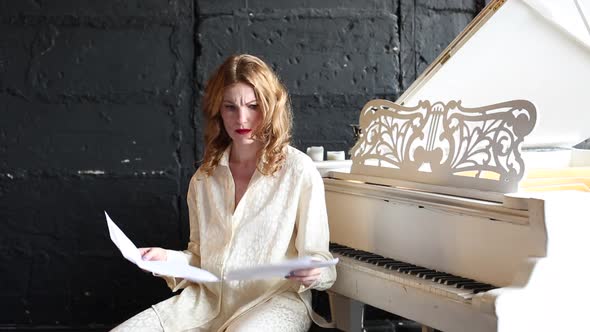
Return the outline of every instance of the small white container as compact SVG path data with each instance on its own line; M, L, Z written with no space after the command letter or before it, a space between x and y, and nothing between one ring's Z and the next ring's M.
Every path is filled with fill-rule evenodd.
M307 148L306 152L309 157L314 161L323 161L324 159L324 150L323 146L312 146Z
M327 151L327 160L345 160L345 152L343 151Z

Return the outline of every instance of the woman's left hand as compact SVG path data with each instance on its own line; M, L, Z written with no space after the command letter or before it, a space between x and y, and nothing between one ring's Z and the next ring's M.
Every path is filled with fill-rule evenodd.
M315 281L319 279L321 272L321 268L312 268L310 269L301 269L292 271L286 278L293 281L298 281L302 283L306 287L312 285Z

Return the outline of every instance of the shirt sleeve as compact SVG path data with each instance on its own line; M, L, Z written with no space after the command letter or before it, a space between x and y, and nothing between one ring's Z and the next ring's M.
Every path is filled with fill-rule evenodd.
M186 250L182 251L167 250L167 260L170 261L186 263L196 267L200 267L200 250L199 225L197 209L198 205L198 197L196 188L198 172L190 180L187 196L187 202L189 214L190 232L190 239ZM167 276L160 276L165 280L169 288L175 291L187 287L189 283L189 281L179 278Z
M302 183L298 208L297 233L295 241L296 248L300 257L309 256L323 261L334 259L329 250L329 228L326 207L323 180L314 165L309 165L306 170L302 175ZM308 287L301 285L299 292L305 291L311 288L319 290L325 290L332 286L336 278L336 270L334 266L322 268L321 277Z

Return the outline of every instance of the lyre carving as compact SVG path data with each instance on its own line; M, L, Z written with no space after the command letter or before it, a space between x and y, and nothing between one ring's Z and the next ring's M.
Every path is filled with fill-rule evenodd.
M381 176L430 184L472 188L490 191L507 192L516 191L519 180L524 176L525 165L520 153L520 147L525 136L532 132L536 119L536 111L533 104L524 100L515 100L482 107L472 108L463 107L460 101L451 101L445 104L441 102L422 101L415 107L402 106L386 100L373 100L365 105L360 116L361 137L351 151L353 163L352 173Z

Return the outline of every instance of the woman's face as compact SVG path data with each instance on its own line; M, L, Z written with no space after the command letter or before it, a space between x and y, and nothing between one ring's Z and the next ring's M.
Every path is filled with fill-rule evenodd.
M260 124L262 119L262 115L253 89L250 85L239 82L231 85L225 89L221 108L221 114L224 126L226 131L229 135L233 142L236 146L254 144L256 141L251 137L252 133Z

